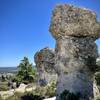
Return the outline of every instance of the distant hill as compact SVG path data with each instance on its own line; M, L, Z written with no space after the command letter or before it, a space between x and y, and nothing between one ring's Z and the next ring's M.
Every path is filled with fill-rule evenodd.
M17 71L17 67L0 67L0 73L13 73Z

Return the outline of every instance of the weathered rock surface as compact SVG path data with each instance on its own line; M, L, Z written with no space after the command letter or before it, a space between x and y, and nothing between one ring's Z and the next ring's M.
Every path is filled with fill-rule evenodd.
M60 95L64 90L67 90L75 94L80 94L81 100L89 100L89 97L93 97L93 79L94 71L96 64L96 59L98 56L97 47L95 43L95 41L100 35L99 36L100 28L100 23L97 22L95 13L86 9L80 8L75 7L71 5L67 5L66 4L62 5L59 5L54 9L50 27L50 33L51 31L53 36L56 40L55 65L55 69L58 74L57 89L57 100L61 100Z
M50 32L52 32L52 34L56 39L60 37L70 36L83 37L81 36L87 37L85 36L97 37L98 39L98 35L100 38L100 34L98 34L100 31L100 23L98 23L96 19L96 15L95 13L84 8L80 8L72 6L73 5L69 5L63 4L65 5L60 5L56 6L56 8L54 9L52 18L50 28Z
M55 82L57 79L57 74L55 72L54 67L54 63L55 51L52 49L50 49L47 47L43 49L36 53L34 57L36 65L38 72L39 76L38 74L39 78L38 76L39 81L38 79L39 86L40 85L42 86L48 84L49 82L54 80Z

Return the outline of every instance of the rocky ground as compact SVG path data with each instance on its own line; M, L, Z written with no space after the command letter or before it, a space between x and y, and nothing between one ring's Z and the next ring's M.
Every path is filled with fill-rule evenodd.
M14 95L14 93L17 93L15 92L20 93L30 92L36 88L36 86L33 86L29 87L29 85L22 84L21 83L19 87L15 89L11 89L7 91L0 91L0 96L4 99L8 98L9 97Z

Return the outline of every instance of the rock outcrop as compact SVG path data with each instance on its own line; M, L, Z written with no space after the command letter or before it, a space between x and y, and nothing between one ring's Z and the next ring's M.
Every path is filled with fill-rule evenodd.
M67 90L72 93L81 95L80 96L81 100L89 100L89 97L93 97L93 77L96 64L96 58L98 57L98 53L96 43L95 45L95 40L100 37L100 33L99 35L100 29L100 24L96 19L96 14L93 12L89 10L82 8L78 8L71 5L64 4L62 5L57 5L54 10L53 13L50 27L50 31L55 39L56 39L55 59L55 69L58 75L57 88L57 100L61 100L60 95L64 90Z
M55 82L57 79L57 74L55 72L54 67L54 63L55 51L53 49L49 49L47 46L46 48L42 49L38 52L36 53L34 57L36 65L38 72L38 82L40 86L44 86L48 84L49 82L54 80Z

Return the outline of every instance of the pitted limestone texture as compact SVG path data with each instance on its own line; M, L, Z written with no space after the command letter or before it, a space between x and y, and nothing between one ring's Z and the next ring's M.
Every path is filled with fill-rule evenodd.
M55 51L52 49L48 49L50 48L46 47L42 49L36 53L34 57L36 65L38 72L38 81L39 85L44 86L48 84L49 82L54 80L55 82L57 79L57 74L55 72L54 67L54 63Z
M95 41L100 35L100 24L96 19L96 14L93 12L84 8L80 8L72 6L72 5L63 4L61 5L57 5L53 11L50 27L50 31L56 41L55 56L55 65L54 67L58 75L57 86L57 90L56 92L57 96L57 100L61 100L60 96L61 94L64 90L68 90L70 92L75 94L79 93L80 95L80 99L83 100L89 100L89 98L94 96L93 91L93 80L94 72L96 65L96 60L98 56L97 46L96 45Z

